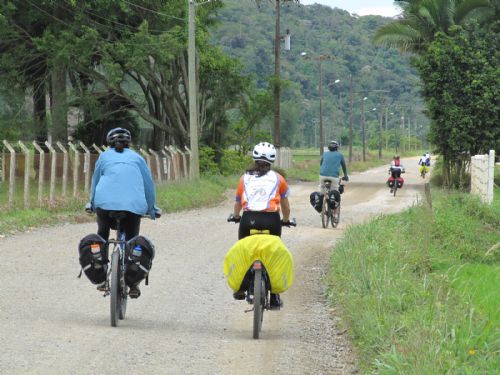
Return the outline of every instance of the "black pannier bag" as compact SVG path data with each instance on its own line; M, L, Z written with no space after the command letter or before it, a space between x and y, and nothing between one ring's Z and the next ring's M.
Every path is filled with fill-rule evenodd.
M78 247L79 255L79 261L83 271L90 281L94 284L100 284L106 281L108 257L107 253L108 249L107 242L102 237L97 234L90 234L81 239Z
M323 201L323 194L319 192L314 192L310 194L310 202L311 204L318 213L321 213L322 209Z
M139 235L134 237L127 242L127 252L126 261L127 265L126 269L125 278L126 284L130 287L138 285L149 273L151 269L153 260L155 255L155 247L153 242L149 238ZM139 257L136 251L133 250L140 246L141 253Z
M328 200L330 209L334 209L338 204L340 204L341 197L340 192L336 190L333 190L329 192L329 200Z

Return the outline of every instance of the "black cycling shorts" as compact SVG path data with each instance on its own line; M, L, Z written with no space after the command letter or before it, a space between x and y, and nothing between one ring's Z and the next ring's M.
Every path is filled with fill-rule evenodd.
M238 234L238 238L241 239L246 237L250 235L250 229L264 230L265 229L269 230L271 235L281 236L281 220L279 212L270 212L248 211L244 211L241 218Z

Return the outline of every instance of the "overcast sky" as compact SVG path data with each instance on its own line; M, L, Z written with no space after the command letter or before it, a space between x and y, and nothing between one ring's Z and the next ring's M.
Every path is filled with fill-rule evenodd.
M394 0L300 0L301 4L308 5L316 3L332 7L333 8L340 8L359 15L366 15L370 14L391 17L398 15L400 13L398 8L394 5Z

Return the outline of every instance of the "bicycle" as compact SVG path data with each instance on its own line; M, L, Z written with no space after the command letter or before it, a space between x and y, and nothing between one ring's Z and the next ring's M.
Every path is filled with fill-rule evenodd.
M428 172L428 166L424 164L421 164L420 167L420 173L421 177L425 179L426 172L427 174Z
M323 193L324 195L321 214L321 219L323 228L327 228L330 222L333 228L337 227L339 223L340 219L340 196L341 186L343 186L340 181L345 181L343 177L339 182L339 186L335 190L334 195L339 199L331 198L331 192L333 192L332 187L332 180L325 180L324 183Z
M396 196L397 190L402 187L402 184L400 188L399 183L399 181L400 175L396 177L393 177L394 179L394 185L391 187L389 184L390 189L390 193L394 194L392 195L395 196ZM390 168L389 173L392 176L392 172ZM401 170L401 174L405 173L405 171L403 170Z
M245 313L253 311L253 338L258 339L262 328L264 313L264 311L270 309L270 303L271 285L268 273L262 261L260 260L255 260L247 272L247 274L244 279L245 281L246 289L244 289L246 301L253 306L253 308L245 311ZM261 230L251 229L250 231L250 235L262 234L270 234L270 231L266 229ZM296 219L285 222L281 221L282 226L288 226L286 227L296 226ZM238 223L240 218L236 218L231 213L226 221ZM257 240L258 236L254 238Z
M109 217L115 220L116 238L108 240L106 245L114 244L113 249L111 254L110 267L107 274L105 284L101 290L104 292L104 297L110 295L110 322L112 327L116 327L119 320L125 319L129 289L125 280L125 276L127 269L126 259L128 246L125 237L125 233L121 228L121 220L127 217L128 211L109 211ZM155 213L156 218L161 218L161 210L158 209ZM93 213L88 206L85 209L88 214ZM148 274L145 282L148 286Z

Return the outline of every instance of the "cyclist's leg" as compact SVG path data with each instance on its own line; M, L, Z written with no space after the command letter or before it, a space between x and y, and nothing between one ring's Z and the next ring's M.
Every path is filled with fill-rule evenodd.
M125 233L125 238L127 241L136 236L139 235L140 231L140 226L141 216L131 212L128 212L126 218L121 221L121 225L122 229Z
M104 210L100 208L96 208L96 218L98 229L97 234L107 241L109 237L112 220L109 216L109 212L108 210Z
M255 213L248 211L243 211L240 222L238 233L238 239L241 239L246 237L250 235L250 223L252 220L254 215L253 214Z
M280 214L277 212L257 212L256 215L255 225L254 229L262 230L266 229L269 230L271 235L275 235L281 237L282 230Z

